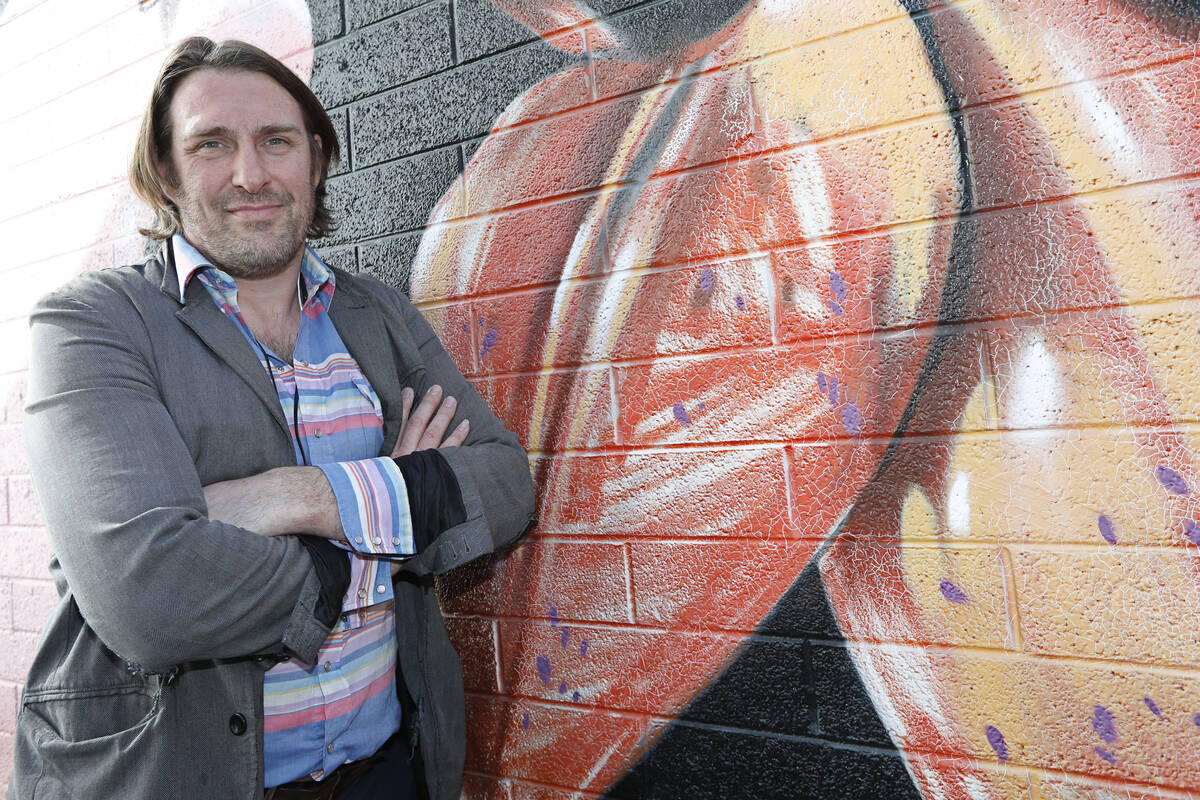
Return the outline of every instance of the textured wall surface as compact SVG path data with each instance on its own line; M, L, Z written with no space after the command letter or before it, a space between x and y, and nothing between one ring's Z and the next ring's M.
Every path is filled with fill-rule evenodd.
M342 130L347 154L329 188L343 226L321 250L333 264L379 276L411 292L473 383L528 446L539 489L539 526L518 548L444 580L441 594L468 679L468 798L985 798L1131 800L1200 796L1200 427L1200 182L1200 4L1179 0L289 0L269 2L0 0L0 239L9 280L0 304L0 478L0 640L0 763L6 764L23 673L54 590L46 578L47 549L19 442L25 311L33 298L75 272L137 257L139 210L120 177L140 106L164 46L193 30L252 39L310 78Z

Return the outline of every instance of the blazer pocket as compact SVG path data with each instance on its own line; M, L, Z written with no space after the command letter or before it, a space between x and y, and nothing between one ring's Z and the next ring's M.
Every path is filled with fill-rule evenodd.
M123 735L136 736L159 712L162 693L152 691L142 684L98 689L45 690L26 694L21 712L29 716L29 722L38 733L37 738L45 743L57 740L64 743L79 744Z

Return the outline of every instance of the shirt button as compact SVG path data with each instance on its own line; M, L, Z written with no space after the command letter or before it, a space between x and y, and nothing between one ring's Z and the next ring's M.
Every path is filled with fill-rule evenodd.
M364 587L364 589L359 589L357 594L360 599L365 599L367 596L367 591Z
M334 750L334 744L335 743L331 742L327 745L326 751L327 749L327 753L332 754Z
M399 537L392 537L392 543L395 547L396 546L400 545L401 541Z
M331 671L332 667L331 663L327 661L327 662L324 663L324 670L327 672Z
M376 590L377 594L382 594L386 591L386 587L385 586L381 584L376 587Z
M314 434L315 438L319 438L318 439L322 437L322 431L319 429L317 429Z
M247 731L247 721L243 714L239 713L234 713L229 719L229 728L231 733L236 736L241 736Z
M377 536L373 540L376 545L378 545L382 544L382 538Z
M358 544L362 544L363 540L362 537L355 537L355 543Z

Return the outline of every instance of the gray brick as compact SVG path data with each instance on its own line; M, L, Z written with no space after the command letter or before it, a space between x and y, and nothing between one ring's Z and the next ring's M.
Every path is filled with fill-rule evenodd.
M415 8L428 0L346 0L348 21L350 29L357 29L382 19Z
M645 57L657 57L712 35L723 27L747 4L748 0L709 0L700 4L694 0L664 0L641 6L624 13L616 14L605 21L617 31L622 41L629 50ZM612 7L603 10L610 11L624 4L610 1L599 5Z
M361 272L372 275L385 283L398 289L407 295L410 289L412 265L422 236L422 232L414 232L387 239L364 243L361 247Z
M343 31L343 13L341 0L308 0L312 25L313 45L319 45L341 35Z
M449 67L452 63L450 40L449 0L440 0L425 7L318 47L314 56L313 90L327 107L338 106L374 93L381 92Z
M322 246L316 248L319 256L328 265L353 273L359 272L356 249L352 246L331 248Z
M409 158L368 171L352 172L329 181L329 201L339 221L339 229L327 241L327 246L334 246L411 230L423 228L433 207L458 173L458 148L449 148Z
M394 92L356 104L351 110L351 133L354 139L356 164L371 164L488 134L496 118L516 96L533 84L569 64L572 58L542 42L534 44L405 86ZM564 98L564 106L587 101L582 92L578 99Z
M330 177L347 173L352 167L349 140L349 117L348 108L330 112L330 117L338 136L340 147L340 158L338 162L332 165L329 173Z
M454 0L455 24L459 62L469 61L534 40L538 36L509 14L496 6L489 0Z
M461 146L462 150L462 160L464 165L470 162L473 157L485 140L484 136L464 142Z

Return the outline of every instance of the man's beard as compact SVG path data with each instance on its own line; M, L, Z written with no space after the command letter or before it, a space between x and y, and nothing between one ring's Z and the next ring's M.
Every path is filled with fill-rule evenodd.
M222 195L206 215L186 196L180 198L180 214L187 239L215 265L236 279L256 279L270 277L286 269L304 245L306 231L312 217L314 201L311 195L298 203L292 194L284 192L266 192L254 195L236 190ZM279 204L281 218L260 222L241 223L243 230L234 229L236 222L225 209L246 204Z

